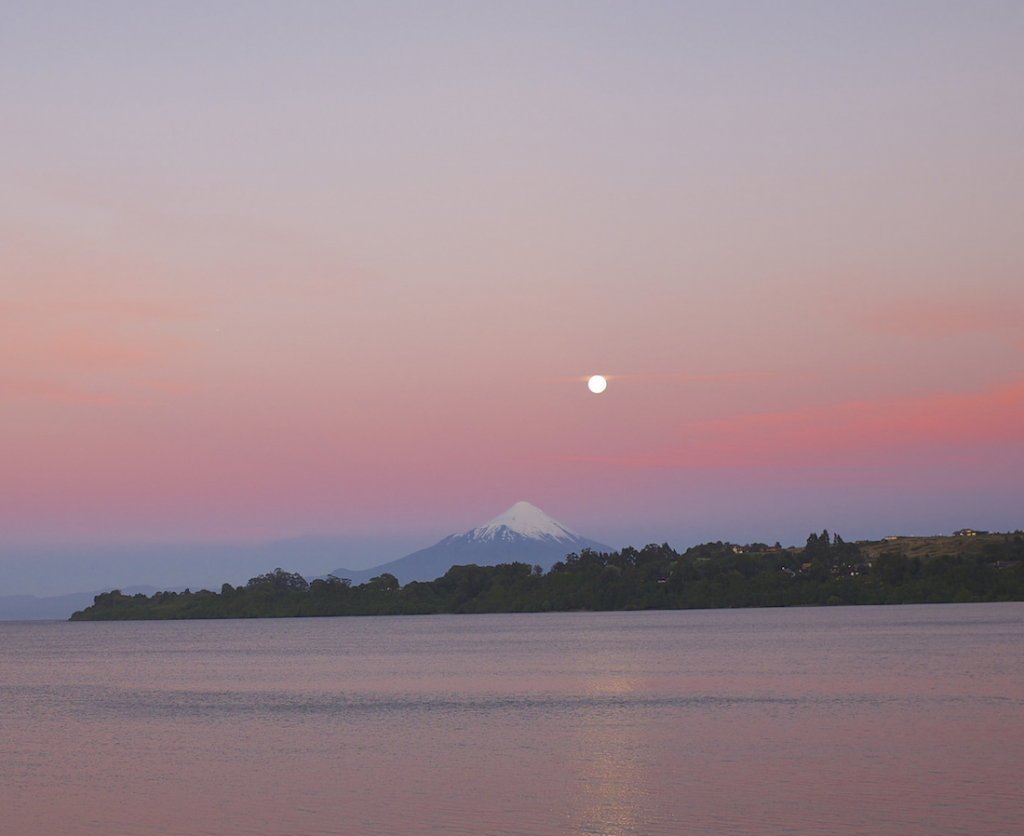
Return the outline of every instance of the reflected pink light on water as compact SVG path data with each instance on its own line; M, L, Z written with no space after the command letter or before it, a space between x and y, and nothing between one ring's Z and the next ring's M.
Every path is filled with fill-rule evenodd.
M0 624L0 799L6 829L21 836L52 834L295 834L463 833L600 834L880 834L886 836L1004 835L1019 818L1019 754L1024 746L1024 674L1006 662L1024 637L1024 612L1019 604L796 610L108 624Z

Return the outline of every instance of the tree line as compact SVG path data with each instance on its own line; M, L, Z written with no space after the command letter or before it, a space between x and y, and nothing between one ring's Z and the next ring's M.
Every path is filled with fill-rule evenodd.
M116 590L96 596L93 605L72 615L71 620L133 620L467 613L546 612L550 611L675 609L968 602L1024 600L1024 540L1019 535L988 547L978 556L943 555L932 558L909 558L897 549L882 553L869 563L862 559L860 548L826 532L810 535L804 549L784 549L759 543L742 547L722 542L706 543L679 553L666 544L602 553L586 550L569 555L545 573L537 566L515 563L494 566L458 565L433 582L411 582L402 586L392 574L384 573L361 585L333 576L308 582L300 575L279 569L250 579L244 586L223 585L219 593L207 590L127 596Z

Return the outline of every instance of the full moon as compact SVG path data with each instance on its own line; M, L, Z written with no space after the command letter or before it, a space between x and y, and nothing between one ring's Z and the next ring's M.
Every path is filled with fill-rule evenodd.
M596 394L601 393L607 388L607 380L601 375L595 375L590 377L587 384L590 391Z

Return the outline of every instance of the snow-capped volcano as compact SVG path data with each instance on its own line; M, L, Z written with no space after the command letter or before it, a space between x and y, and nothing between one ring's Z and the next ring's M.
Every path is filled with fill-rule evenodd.
M559 523L528 502L520 501L499 516L463 535L479 542L496 540L513 541L519 538L570 543L583 539L580 535Z
M403 584L413 581L431 581L443 575L454 565L493 565L516 562L539 565L546 571L557 561L564 559L568 554L586 549L602 552L612 551L608 546L588 539L556 521L528 502L518 502L508 510L486 523L460 535L450 535L433 546L413 553L400 559L367 570L357 571L338 569L333 574L351 579L356 585L385 572L393 574Z

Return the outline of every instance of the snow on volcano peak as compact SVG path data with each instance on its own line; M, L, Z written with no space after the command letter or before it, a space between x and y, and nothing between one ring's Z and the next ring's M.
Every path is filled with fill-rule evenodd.
M514 539L515 535L534 540L575 541L581 539L580 535L557 522L542 511L529 503L521 501L494 519L468 532L466 536L473 540Z
M564 560L567 555L589 549L599 552L611 552L610 547L581 536L557 522L529 503L519 502L498 517L464 534L448 536L434 545L380 566L357 572L341 568L333 574L361 583L385 572L391 573L403 584L413 581L430 581L442 576L454 566L491 566L514 563L539 566L546 572L557 561Z

